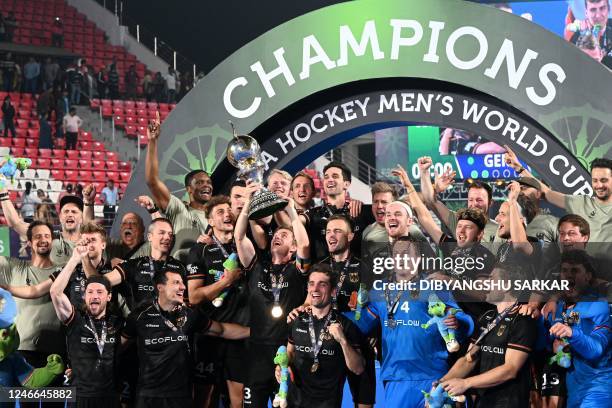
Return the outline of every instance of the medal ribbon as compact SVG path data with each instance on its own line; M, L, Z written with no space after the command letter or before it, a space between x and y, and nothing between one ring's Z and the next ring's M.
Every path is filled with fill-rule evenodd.
M167 318L164 316L159 305L157 301L155 301L154 304L154 306L158 312L159 312L160 316L166 325L167 326L174 331L177 331L179 328Z
M95 341L97 346L100 358L102 358L107 336L107 331L106 320L102 320L102 327L100 336L99 337L92 317L88 314L89 321L89 325L85 325L88 330L92 332Z
M340 293L340 290L346 278L350 261L350 254L349 254L341 271L340 272L339 278L336 287L336 294L332 296L332 304L337 307L337 298ZM330 268L333 264L332 258L331 257L330 260Z
M319 362L318 357L322 344L324 335L331 321L332 312L331 309L326 318L326 319L317 339L314 326L314 319L311 310L309 313L309 332L313 354L314 358L313 371L316 371Z

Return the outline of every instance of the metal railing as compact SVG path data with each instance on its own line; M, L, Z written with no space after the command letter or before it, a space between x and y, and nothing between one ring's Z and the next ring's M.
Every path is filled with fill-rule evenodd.
M340 161L348 166L349 168L358 170L355 176L364 183L371 186L373 184L377 181L383 181L394 184L397 184L397 180L388 177L377 169L358 157L342 149L334 149L326 154L325 157L331 161L335 160Z
M140 43L147 47L157 56L183 75L187 72L191 72L195 81L197 77L197 67L194 61L176 51L172 46L162 40L154 33L126 16L123 5L123 0L93 0L117 16L121 26L126 26L130 34Z

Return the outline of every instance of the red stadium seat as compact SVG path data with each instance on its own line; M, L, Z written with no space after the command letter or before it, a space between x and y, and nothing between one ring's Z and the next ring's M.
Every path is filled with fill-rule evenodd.
M160 112L167 112L171 109L169 109L169 105L166 103L159 103L159 108Z
M81 141L82 140L89 141L93 140L93 138L91 132L86 131L82 131L79 137Z
M17 127L23 129L27 129L28 127L28 120L26 119L17 119Z
M12 144L12 139L7 137L0 137L0 147L10 147Z
M92 168L95 170L103 169L104 167L104 161L100 160L95 160L95 159L91 161L92 165Z
M123 128L123 127L125 123L124 117L120 115L114 115L113 118L114 126L117 128Z
M102 106L102 116L105 118L109 118L113 116L113 112L111 107L109 106Z
M91 171L85 170L79 170L78 174L79 180L80 181L88 183L94 180L94 177Z
M80 140L79 143L80 152L79 156L82 157L89 157L91 156L91 152L90 152L92 144L92 142L85 140ZM83 152L87 150L87 153ZM83 155L88 155L86 156Z
M19 138L27 138L27 135L28 129L18 128L16 128L16 137Z
M107 151L106 154L106 160L109 160L116 161L118 156L116 152Z
M51 169L51 177L56 180L64 180L66 177L64 171L65 170L55 169Z
M139 109L146 109L147 105L148 104L144 101L137 101L136 104L136 108ZM0 96L1 98L1 94Z
M113 114L116 116L122 116L124 114L124 110L123 107L119 107L115 106L113 108Z
M51 167L51 159L49 158L44 158L39 156L36 161L36 167L42 169L50 169Z
M55 158L51 158L51 168L54 169L61 169L65 168L65 166L64 159Z
M53 149L52 152L52 157L55 158L62 158L62 159L66 157L66 151L62 149Z
M136 112L136 116L138 116L140 118L144 118L146 119L148 117L146 109L137 109Z
M91 100L90 107L93 110L98 110L101 105L100 100L95 98Z
M66 150L66 154L67 158L77 160L79 156L79 151L77 150Z
M100 170L94 170L93 172L94 180L98 182L105 182L106 180L106 171Z
M97 192L101 192L104 187L105 187L106 183L104 182L97 182L95 181L92 183ZM94 175L94 180L95 178L95 173Z
M26 139L24 138L12 138L12 146L17 147L21 147L25 148L26 144Z
M158 109L158 105L157 102L148 102L147 105L148 110L156 110Z
M93 151L92 154L93 152L92 156L94 160L105 160L105 152L103 151Z
M52 150L50 149L39 149L39 156L45 158L51 158L52 156Z
M36 159L34 158L38 157L38 148L34 148L29 147L25 148L25 153L26 157L33 159Z
M27 137L30 138L38 139L39 137L39 129L28 129L27 132Z
M102 99L100 102L103 107L107 106L110 107L112 106L112 101L108 99Z
M24 157L25 155L25 148L23 147L11 147L10 149L11 151L11 155L15 157Z
M92 143L92 150L95 151L102 151L105 149L104 142L94 141Z
M26 146L29 147L33 148L37 148L38 144L38 139L28 138L26 138Z
M132 108L125 108L124 113L127 116L134 116L135 114L135 110Z
M143 116L139 116L137 120L138 125L141 126L148 126L148 122L149 122L147 118Z
M73 182L79 180L79 178L77 170L70 170L66 169L68 170L64 170L64 175L65 173L64 179L67 181L71 181Z
M134 125L126 125L125 128L125 132L126 136L132 137L136 136L138 128Z
M79 168L84 169L92 169L92 161L89 159L79 159L78 164L79 162Z
M131 163L129 162L120 161L118 164L118 169L121 171L131 171Z
M143 147L147 145L148 145L148 138L144 135L139 135L138 140L139 140L139 144L142 148Z
M107 178L116 182L120 181L119 180L119 172L109 171L107 171L106 174Z
M126 182L128 182L130 178L131 173L129 172L121 172L119 173L120 177L120 180Z
M123 109L124 103L124 102L125 101L116 99L117 100L113 100L112 103L114 107L119 107Z
M78 165L78 160L76 159L65 159L64 161L64 165L66 169L77 169Z
M110 161L110 160L106 162L106 168L111 171L116 171L119 169L117 161Z
M144 135L146 138L147 131L147 127L145 126L139 126L138 125L136 134L140 136L140 135Z
M135 107L135 103L136 102L127 100L127 101L124 102L124 107L127 109L134 109Z

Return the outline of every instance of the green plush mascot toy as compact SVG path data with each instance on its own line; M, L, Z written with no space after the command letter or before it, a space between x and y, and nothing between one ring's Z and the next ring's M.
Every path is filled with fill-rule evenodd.
M11 294L4 289L0 289L0 386L7 387L17 387L22 386L28 388L36 388L48 386L57 376L63 373L64 369L64 365L60 356L56 354L48 355L46 367L34 368L17 352L20 341L16 326L14 322L17 314L17 306Z

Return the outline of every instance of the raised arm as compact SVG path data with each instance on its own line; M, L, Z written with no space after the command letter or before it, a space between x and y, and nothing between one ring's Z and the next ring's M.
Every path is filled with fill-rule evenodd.
M350 343L344 333L342 325L338 323L332 323L329 327L329 333L340 345L343 351L347 368L356 375L360 375L364 371L365 363L364 359L359 350L355 349Z
M65 322L70 318L73 312L73 307L69 299L64 292L69 282L71 276L75 269L83 260L87 255L87 245L83 245L80 241L75 247L69 260L51 286L50 290L50 294L55 311L60 321Z
M432 185L429 169L433 163L430 157L426 156L418 159L418 164L420 173L421 193L422 200L436 215L446 226L450 225L450 220L451 212L445 204L437 200L436 194L438 189L444 190L453 183L454 177L454 172L449 172L436 177L436 185Z
M505 145L506 153L504 159L506 164L517 172L520 176L525 177L535 178L527 169L522 166L517 156L509 146ZM562 193L553 190L544 184L540 182L540 188L546 200L557 207L564 209L566 208L566 202L565 204L566 195Z
M247 198L241 211L236 221L234 232L234 238L239 258L242 265L246 268L251 264L256 254L255 249L252 242L246 235L249 224L248 215L248 210L252 194L262 187L258 184L248 182L247 187Z
M146 210L150 215L152 220L163 217L161 213L155 204L152 198L146 195L141 195L134 199L134 200L138 205Z
M8 190L5 186L0 192L3 196L3 198L0 198L0 202L5 219L6 218L8 226L14 229L18 233L20 237L26 237L27 234L28 224L24 222L18 213L10 199L8 197Z
M306 230L304 225L300 219L295 208L295 203L293 199L289 197L289 203L285 209L285 210L289 217L293 231L294 237L297 243L297 257L303 260L308 260L310 257L309 238Z
M156 118L147 128L148 144L145 165L145 178L147 185L152 193L153 199L158 207L162 210L165 211L170 200L170 192L166 185L160 180L159 175L158 146L158 140L161 129L161 125L159 113L157 111Z
M83 218L83 222L95 221L95 214L94 209L96 192L95 188L93 184L88 184L83 191L83 201L84 205Z
M430 213L419 196L409 178L405 170L402 166L398 165L392 172L392 174L400 178L400 180L406 189L405 199L417 215L419 223L437 244L442 236L442 232L433 219Z
M520 185L516 182L511 182L509 186L509 193L508 197L509 209L509 218L511 239L513 248L518 250L530 256L533 252L533 246L529 243L525 227L522 221L517 200L520 193Z

